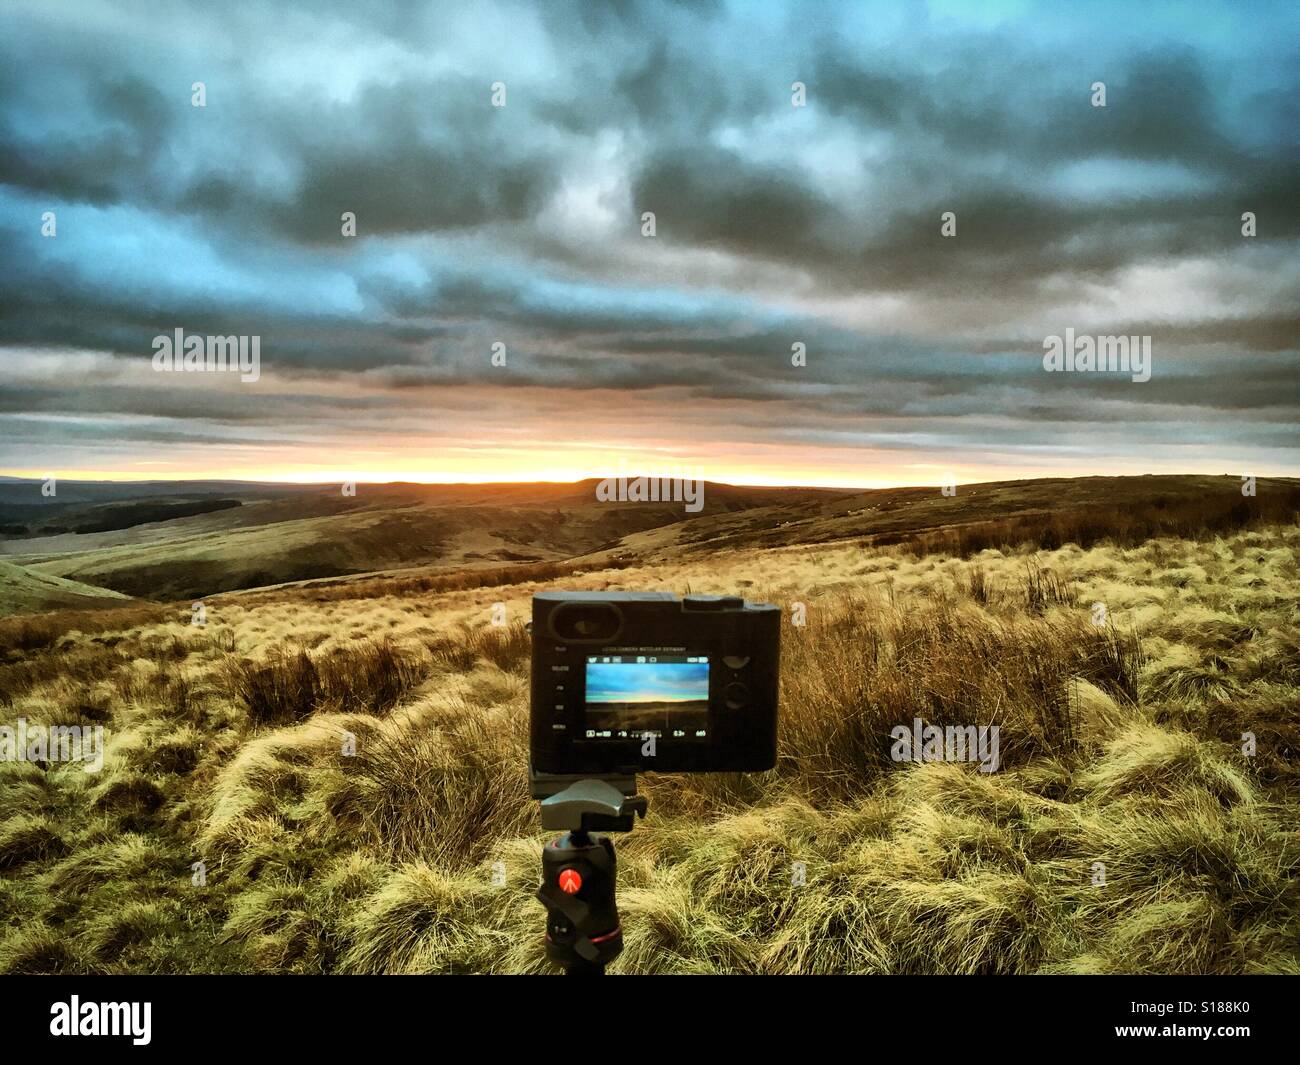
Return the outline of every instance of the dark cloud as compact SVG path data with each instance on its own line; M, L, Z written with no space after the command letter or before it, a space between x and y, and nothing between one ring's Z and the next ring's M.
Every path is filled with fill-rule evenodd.
M59 200L107 204L149 193L151 172L168 143L173 117L160 90L137 74L119 75L103 70L90 71L79 101L85 110L78 128L43 132L31 124L32 109L41 106L28 87L20 84L19 67L13 67L0 82L0 93L11 103L0 114L0 184L34 191Z

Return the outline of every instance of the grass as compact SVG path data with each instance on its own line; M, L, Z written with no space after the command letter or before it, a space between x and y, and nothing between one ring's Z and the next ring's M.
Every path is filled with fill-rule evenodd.
M1139 540L933 551L847 543L734 552L647 569L519 568L514 580L378 581L279 589L212 603L207 627L188 625L188 608L74 612L1 622L0 692L8 720L103 723L108 741L104 769L0 761L0 972L536 973L545 971L535 890L543 835L526 786L529 638L520 623L490 624L496 601L516 620L538 586L735 590L806 609L807 625L783 628L781 760L770 774L644 777L651 813L619 846L626 949L615 971L677 973L1300 973L1300 713L1300 529L1280 525ZM998 725L1001 767L989 775L965 764L893 762L888 731L916 720L943 725Z
M303 650L278 649L264 661L240 659L231 664L226 677L229 696L245 706L249 720L258 725L272 725L304 720L317 710L327 708L343 711L360 710L381 715L388 712L423 677L423 663L399 650L388 637L356 643L346 651L339 650L316 657Z

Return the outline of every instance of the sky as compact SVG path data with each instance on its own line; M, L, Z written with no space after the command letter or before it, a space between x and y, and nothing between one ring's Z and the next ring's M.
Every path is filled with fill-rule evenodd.
M111 3L0 4L0 475L46 477L477 481L568 480L634 470L748 484L906 485L1068 475L1183 472L1271 475L1300 473L1300 8L1295 4L823 3ZM259 337L259 376L154 369L155 337L184 334ZM1044 369L1046 338L1150 336L1151 376Z
M586 699L587 703L626 702L693 702L708 698L708 664L673 663L669 664L587 664L586 671Z

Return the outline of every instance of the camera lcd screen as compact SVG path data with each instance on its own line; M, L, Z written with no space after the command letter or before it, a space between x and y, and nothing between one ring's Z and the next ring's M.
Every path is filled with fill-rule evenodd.
M708 735L709 687L709 664L707 656L672 656L625 654L612 656L588 656L586 665L585 738L595 740L655 736L676 739L706 739Z

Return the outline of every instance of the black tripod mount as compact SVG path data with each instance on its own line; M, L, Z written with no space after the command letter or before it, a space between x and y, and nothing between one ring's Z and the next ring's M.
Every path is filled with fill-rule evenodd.
M533 796L541 799L542 827L566 831L542 849L542 884L536 895L547 909L546 953L570 975L603 973L606 965L622 951L622 931L616 904L616 857L613 842L606 833L632 831L637 817L644 817L649 804L647 798L636 794L635 775L588 778L549 777L533 774Z

